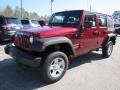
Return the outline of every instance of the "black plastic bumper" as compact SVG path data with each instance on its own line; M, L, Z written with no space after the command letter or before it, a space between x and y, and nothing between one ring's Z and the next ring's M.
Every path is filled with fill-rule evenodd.
M6 31L6 32L2 30L0 32L0 38L2 41L13 40L15 32L10 31Z
M40 66L41 58L42 57L37 57L29 54L19 49L12 45L7 45L4 50L5 50L5 53L10 55L10 56L14 58L14 60L28 66L35 67L39 67Z

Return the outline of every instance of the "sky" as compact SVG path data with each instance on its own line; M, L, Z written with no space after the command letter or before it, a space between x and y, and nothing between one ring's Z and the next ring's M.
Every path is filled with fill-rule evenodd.
M56 12L68 10L77 10L75 9L80 10L78 9L90 10L90 4L91 6L91 10L97 12L103 13L111 15L114 11L119 10L120 10L120 0L54 0L53 5L53 13ZM51 13L51 0L22 0L23 2L23 8L26 8L24 9L30 12L37 12L39 16L50 15ZM6 7L8 5L10 5L13 9L17 6L21 7L21 0L0 0L0 9L2 9Z

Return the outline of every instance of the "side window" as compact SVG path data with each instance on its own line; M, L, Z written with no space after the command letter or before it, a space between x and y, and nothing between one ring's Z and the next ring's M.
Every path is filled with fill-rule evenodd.
M85 15L85 21L83 22L91 22L92 23L92 27L96 27L96 15L92 14L87 14L89 15Z
M76 23L77 19L78 18L72 17L68 17L67 23Z
M108 16L108 27L110 28L114 28L114 23L112 18Z
M52 23L63 23L63 21L65 17L63 16L55 16L52 21Z
M107 21L106 16L100 16L99 19L99 26L102 27L106 27L107 25Z

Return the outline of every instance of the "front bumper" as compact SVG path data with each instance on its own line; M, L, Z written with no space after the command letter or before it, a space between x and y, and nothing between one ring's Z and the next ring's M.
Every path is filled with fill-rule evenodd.
M19 49L12 45L7 45L4 49L6 54L8 54L12 57L13 57L14 60L28 66L35 67L39 67L40 66L41 58L42 57L37 57L27 53Z
M0 33L0 39L3 41L12 40L15 34L15 31L5 31L1 30Z

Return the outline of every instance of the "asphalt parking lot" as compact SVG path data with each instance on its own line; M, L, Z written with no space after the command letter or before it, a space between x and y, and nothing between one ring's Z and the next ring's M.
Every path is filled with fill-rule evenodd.
M115 44L114 49L112 55L112 56L106 59L102 57L101 52L101 51L96 52L96 51L90 53L83 56L78 57L78 58L71 61L70 60L70 65L68 70L65 75L61 80L56 83L52 84L46 84L41 80L40 73L43 73L38 70L33 68L28 68L22 67L15 63L12 59L12 58L5 54L4 53L4 47L5 45L0 46L0 90L42 90L120 90L120 36L118 36L116 46Z

